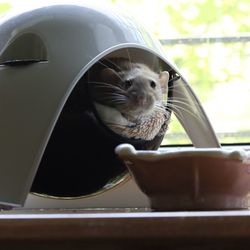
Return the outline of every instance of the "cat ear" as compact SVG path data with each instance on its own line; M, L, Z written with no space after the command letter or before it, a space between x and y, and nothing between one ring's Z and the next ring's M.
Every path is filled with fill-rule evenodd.
M161 84L162 91L163 93L167 93L168 89L169 74L168 71L163 71L159 74L160 86Z
M101 79L105 82L114 84L118 82L120 79L120 78L117 72L114 70L110 68L106 68L102 70L101 73Z

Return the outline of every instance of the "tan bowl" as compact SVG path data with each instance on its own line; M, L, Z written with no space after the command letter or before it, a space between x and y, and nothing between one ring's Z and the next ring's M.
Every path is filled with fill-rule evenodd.
M163 152L159 151L139 151L129 144L121 144L115 150L119 157L124 161L137 184L143 193L145 193L149 199L152 209L173 211L180 210L211 210L234 209L245 209L250 207L250 152L242 150L204 149L183 149L172 151Z

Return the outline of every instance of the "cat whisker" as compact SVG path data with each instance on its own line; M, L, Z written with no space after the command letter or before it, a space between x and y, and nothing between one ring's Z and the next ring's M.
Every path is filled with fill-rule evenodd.
M173 91L177 91L176 86L183 84L181 82L177 84L173 84L173 85L168 87L168 89ZM183 87L183 86L182 85L182 87Z
M173 97L168 99L170 101L168 102L180 103L184 105L188 106L191 104L187 103L187 99L184 97ZM194 99L193 103L198 106L199 106L199 105L198 101L195 101Z
M104 82L97 81L99 82L91 81L89 81L89 84L93 84L95 89L109 89L115 92L115 91L119 91L123 93L125 93L125 90L121 88L121 87L117 85L111 84Z
M169 113L173 112L172 111L172 110L169 106L165 106L165 110Z
M170 90L176 93L182 93L183 95L183 91L179 89L176 89L176 85L174 86L172 86L168 87L168 90Z
M174 114L178 119L181 123L184 123L184 120L183 113L179 111L181 110L175 109L177 110L173 109L172 110Z
M176 100L172 100L168 102L169 105L173 105L180 106L184 108L186 107L187 109L191 106L189 104L183 101Z
M184 88L185 90L186 86L182 84L184 83L180 81L177 81L175 82L169 86L168 87L169 90L177 92L177 91L181 91L178 89L177 90L177 86L181 86L181 90L182 89ZM183 93L182 90L181 93Z
M168 91L172 91L174 94L174 95L178 94L182 96L183 96L183 91L175 88L174 87L172 88L168 88Z
M105 68L109 68L109 66L105 64L103 60L100 60L95 63L97 63L105 67ZM106 58L105 60L106 60L113 64L111 61Z
M179 112L181 112L181 110L187 113L197 119L200 120L202 119L202 117L193 112L192 112L186 108L184 107L173 104L169 104L169 107L172 108L172 109L175 114Z
M166 110L166 107L161 104L156 104L155 107L157 110L162 110L162 111Z
M123 95L124 94L114 93L106 93L108 94L99 96L99 99L105 100L109 100L109 99L113 101L114 102L122 101L126 101L128 100L127 96Z
M192 112L189 108L190 108L190 105L184 101L174 100L173 99L171 103L171 100L168 104L169 106L173 106L183 110L184 111L199 119L200 119L200 115L201 115L199 112L199 116L196 112Z
M113 61L107 58L104 59L104 60L100 61L97 62L99 63L105 67L106 68L110 68L110 66L104 63L104 61L105 60L106 61L116 68L120 71L122 71L122 68L117 64Z
M177 86L182 84L184 83L177 81L179 82L176 82L170 86L169 85L169 89L173 89Z
M97 101L100 103L104 103L104 101L106 106L116 107L120 105L124 105L126 102L126 100L121 101L123 100L117 101L117 100L115 101L111 99L103 99L105 100L101 100Z
M182 113L174 112L174 113L176 117L177 119L178 117L178 120L182 123L184 123L183 117Z
M123 95L124 94L114 93L116 94L112 93L107 93L107 94L103 96L103 95L99 97L102 99L109 99L113 98L115 100L113 101L118 100L127 100L127 96Z
M106 64L105 61L112 65L113 67L119 71L122 71L122 68L112 60L111 60L107 58L100 60L96 62L96 64L100 64L101 65L105 67L103 68L110 68L110 65ZM118 73L116 74L121 81L122 81L122 79ZM116 70L115 71L116 73Z
M185 98L181 99L182 98L177 98L171 99L170 97L169 102L170 103L181 104L187 107L191 106L190 105L190 104L187 103Z

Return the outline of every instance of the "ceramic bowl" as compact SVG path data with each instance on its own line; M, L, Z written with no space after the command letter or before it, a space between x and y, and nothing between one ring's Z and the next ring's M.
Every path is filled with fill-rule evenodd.
M153 210L169 211L192 210L217 210L240 209L246 209L250 207L250 153L242 149L238 149L228 150L219 148L195 149L196 148L187 149L147 151L137 150L132 146L128 144L121 144L115 150L119 157L124 161L136 183L144 194L148 197Z

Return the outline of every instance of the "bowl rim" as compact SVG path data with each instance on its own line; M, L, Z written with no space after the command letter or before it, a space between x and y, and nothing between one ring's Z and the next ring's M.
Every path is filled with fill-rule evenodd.
M177 148L166 150L137 150L130 144L124 144L126 143L118 145L115 149L115 153L122 159L126 160L133 159L149 161L154 161L156 160L167 159L185 157L203 157L216 158L241 161L243 163L250 164L250 151L246 151L245 149L241 148L232 148L228 149L220 148L194 148L196 147L188 148Z

